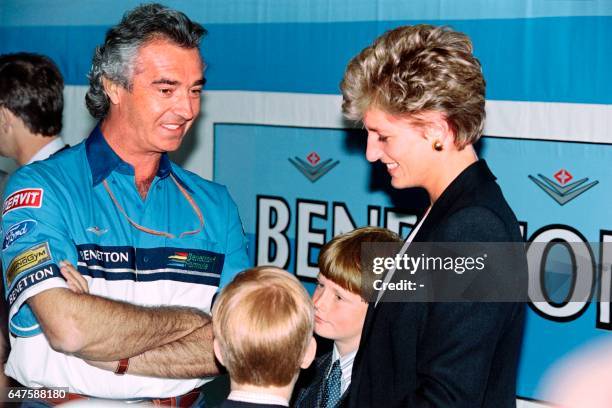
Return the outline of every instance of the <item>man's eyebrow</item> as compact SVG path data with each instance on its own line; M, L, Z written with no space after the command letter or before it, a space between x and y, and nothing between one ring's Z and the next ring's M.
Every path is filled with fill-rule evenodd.
M165 78L161 78L152 82L152 84L156 85L157 84L165 84L175 86L180 84L180 82L176 80L173 80Z
M169 85L174 86L180 85L180 81L168 79L169 78L161 78L152 82L153 85L161 84L165 84ZM195 81L192 85L193 86L202 86L205 84L206 80L205 78L201 78L201 79Z

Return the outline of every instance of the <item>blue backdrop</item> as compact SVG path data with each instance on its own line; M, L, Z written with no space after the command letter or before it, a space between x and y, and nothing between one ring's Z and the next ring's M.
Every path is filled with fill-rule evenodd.
M390 191L386 174L364 160L364 134L340 118L338 85L348 60L385 30L404 24L421 23L446 24L471 36L487 81L487 127L478 151L489 163L524 228L526 240L567 239L593 243L593 271L575 270L558 279L553 288L572 300L572 279L592 272L605 282L594 290L591 304L576 303L563 306L531 304L520 370L518 395L526 400L546 398L538 388L547 371L566 356L611 333L609 299L600 299L600 291L610 287L609 264L603 269L598 260L608 259L602 241L612 241L611 177L612 148L612 82L609 75L612 64L612 2L547 0L465 1L340 0L280 1L196 0L167 2L205 25L209 32L201 48L208 65L202 118L186 146L175 158L188 168L228 186L240 209L253 262L273 262L295 272L307 284L316 273L316 247L337 233L366 224L384 225L405 235L413 224L423 196ZM58 63L67 82L64 138L73 142L85 137L93 122L83 109L83 97L94 47L103 41L104 32L136 1L5 1L0 2L0 53L28 50L48 54Z

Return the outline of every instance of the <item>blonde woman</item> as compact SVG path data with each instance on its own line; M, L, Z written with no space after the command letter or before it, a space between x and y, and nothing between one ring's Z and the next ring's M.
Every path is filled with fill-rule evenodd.
M384 163L391 178L392 186L399 189L417 187L426 189L432 205L407 239L411 242L521 242L519 225L486 163L478 158L473 145L482 135L485 117L485 83L479 62L472 53L472 43L466 35L443 27L418 25L401 27L386 33L350 61L341 85L343 94L343 110L347 118L362 122L367 132L367 161ZM524 307L517 303L468 302L446 303L384 302L385 296L376 304L370 304L358 354L355 358L348 407L515 407L515 383L524 317ZM526 266L524 253L508 253L506 259L516 263L516 274L524 273Z

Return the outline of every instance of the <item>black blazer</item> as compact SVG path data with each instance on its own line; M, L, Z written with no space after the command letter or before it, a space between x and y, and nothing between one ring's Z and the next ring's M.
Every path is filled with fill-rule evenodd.
M514 407L516 403L516 376L524 323L524 303L482 303L470 302L448 303L386 303L382 301L375 307L371 302L367 313L359 349L355 360L350 391L345 407L490 407L495 408ZM412 242L522 242L519 225L486 163L481 160L469 166L452 182L434 204ZM513 272L524 277L528 276L525 252L507 255L514 263Z
M306 370L301 377L299 383L305 380L308 382L307 386L301 389L296 389L297 396L293 405L291 406L298 408L310 408L319 407L321 403L323 391L323 384L332 363L332 352L329 352L316 359L311 370ZM350 385L343 394L338 405L336 406L341 406L342 402L346 397L350 389Z

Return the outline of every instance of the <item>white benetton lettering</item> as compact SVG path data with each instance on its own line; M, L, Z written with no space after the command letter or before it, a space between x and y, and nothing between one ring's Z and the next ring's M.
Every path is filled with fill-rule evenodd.
M123 262L127 263L129 260L129 254L126 252L113 252L103 251L91 249L81 250L79 251L81 259L85 260L83 261L96 260L106 262Z
M19 281L11 291L8 298L9 304L12 305L23 290L41 281L54 276L53 269L52 267L46 267L26 276Z

